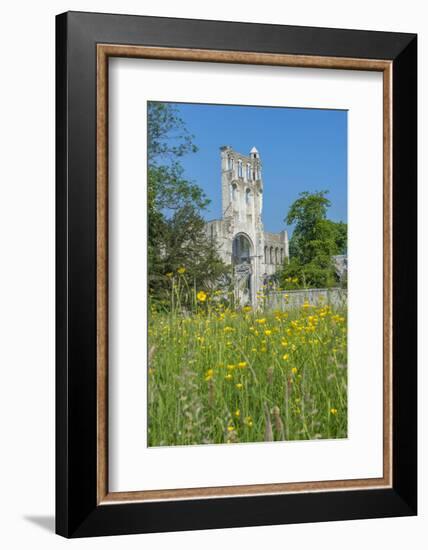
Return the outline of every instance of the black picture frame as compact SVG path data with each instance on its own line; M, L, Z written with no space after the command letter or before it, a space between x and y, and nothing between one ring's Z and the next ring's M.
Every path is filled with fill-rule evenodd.
M56 17L56 367L56 533L66 537L77 537L341 520L415 515L417 511L417 259L417 35L410 34L119 15L69 12ZM97 392L96 237L97 108L96 101L97 63L96 48L99 43L320 56L391 61L393 98L392 119L392 274L393 278L392 317L393 480L391 488L327 491L238 497L98 504L97 499Z

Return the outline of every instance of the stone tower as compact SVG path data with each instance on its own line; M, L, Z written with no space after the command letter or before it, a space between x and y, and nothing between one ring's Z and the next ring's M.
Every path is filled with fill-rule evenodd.
M214 220L207 223L207 234L217 240L223 260L233 265L237 297L241 303L256 305L257 293L266 280L288 256L288 237L286 231L276 234L264 232L262 220L263 193L262 165L258 150L253 146L248 156L235 151L229 146L220 147L221 160L222 220Z

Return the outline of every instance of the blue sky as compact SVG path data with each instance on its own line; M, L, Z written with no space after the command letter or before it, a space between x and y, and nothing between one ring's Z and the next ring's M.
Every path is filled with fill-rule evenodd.
M193 136L199 152L182 157L182 163L187 177L203 188L211 203L203 214L206 219L221 218L220 146L227 145L244 154L248 154L252 147L256 146L260 153L264 186L263 220L265 231L277 232L287 228L291 235L292 229L283 222L289 207L302 191L330 190L328 196L332 204L327 215L334 221L347 221L347 111L308 109L234 106L195 104L176 104L178 110L188 129Z

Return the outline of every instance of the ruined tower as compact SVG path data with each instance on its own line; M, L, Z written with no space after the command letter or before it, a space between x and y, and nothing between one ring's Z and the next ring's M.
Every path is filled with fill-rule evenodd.
M262 219L263 199L263 191L262 164L258 150L254 146L247 156L235 151L229 146L220 147L221 160L222 219L207 222L207 234L217 240L223 260L233 265L237 291L241 303L256 304L256 295L268 276L273 274L288 255L288 237L286 231L276 234L264 232Z

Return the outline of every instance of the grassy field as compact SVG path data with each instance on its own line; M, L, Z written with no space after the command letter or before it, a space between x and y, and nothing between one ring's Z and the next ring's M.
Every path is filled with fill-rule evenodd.
M347 330L346 311L334 311L328 306L321 304L314 306L306 303L299 309L286 312L276 311L253 311L249 306L237 312L201 290L195 297L192 313L180 313L181 309L174 306L169 312L151 309L149 325L149 370L148 374L149 446L178 445L342 438L347 437Z

